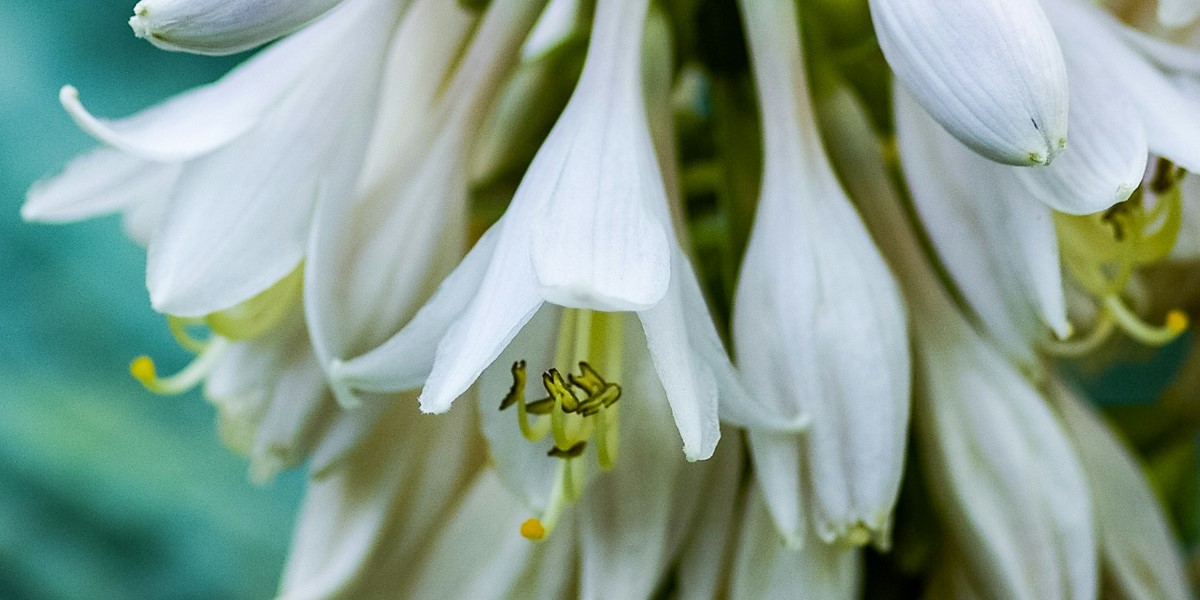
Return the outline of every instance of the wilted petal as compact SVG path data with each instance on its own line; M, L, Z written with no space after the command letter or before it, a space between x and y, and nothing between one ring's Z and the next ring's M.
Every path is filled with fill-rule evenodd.
M641 82L641 40L648 2L644 0L619 0L598 4L585 68L573 96L525 176L516 195L533 197L541 204L532 240L533 264L544 299L562 306L610 311L642 310L654 305L665 295L671 275L667 232L655 213L658 206L666 206L666 194L646 122Z
M384 51L394 24L394 15L368 15L376 18L365 24L363 18L337 53L315 69L250 132L218 151L186 164L158 234L154 236L148 252L147 281L153 306L160 312L182 316L198 316L225 309L259 293L296 268L304 254L312 208L319 194L328 202L343 202L350 195L362 165L363 152L370 130Z
M833 600L858 598L860 594L862 571L861 551L813 541L796 550L785 546L772 524L772 518L762 500L752 493L748 496L741 527L741 539L733 568L730 597L735 600L780 600L802 598Z
M885 545L903 468L910 388L910 372L906 315L896 283L833 171L821 144L806 83L795 9L789 0L753 0L742 3L762 109L765 151L762 190L735 302L734 327L740 369L759 395L783 414L811 414L812 424L804 439L804 463L812 495L813 527L826 542L854 538L852 543L865 543L870 537ZM782 456L762 459L773 464L797 461L801 455L793 445L763 441L755 450L772 448ZM784 533L797 538L804 523L793 515L780 515ZM794 508L798 501L777 501L768 504Z
M131 210L144 203L164 200L171 193L180 170L177 165L158 164L131 156L112 149L100 148L73 160L60 175L40 181L31 188L21 212L23 218L30 221L65 222L80 220L120 210Z
M1035 341L1044 337L1043 326L1049 326L1061 338L1068 334L1057 238L1049 207L1032 199L1015 178L1011 168L983 160L957 143L931 120L910 97L897 88L895 103L896 126L902 164L915 206L944 265L978 317L1010 354L1024 362L1033 362L1032 349Z
M300 28L338 4L340 0L142 0L134 6L134 14L129 23L135 34L162 49L209 55L225 55L251 49Z
M1011 165L1048 165L1067 144L1068 76L1055 35L1037 0L870 0L870 7L879 43L893 71L926 110L957 139L985 157Z
M1136 600L1168 599L1183 600L1191 597L1180 552L1160 502L1153 492L1140 465L1108 425L1062 382L1055 381L1054 394L1066 426L1073 439L1091 489L1102 558L1107 576L1121 592L1121 597Z

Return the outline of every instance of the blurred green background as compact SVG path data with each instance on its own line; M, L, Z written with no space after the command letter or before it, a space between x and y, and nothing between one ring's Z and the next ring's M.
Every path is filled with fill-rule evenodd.
M275 587L303 482L300 473L291 473L263 488L248 483L244 461L228 452L216 438L213 410L198 393L172 399L150 395L128 376L128 362L142 352L154 356L168 373L188 360L149 305L144 289L144 251L124 238L115 217L64 226L23 224L18 213L26 189L36 179L57 173L71 157L96 144L75 127L57 103L57 91L66 82L78 87L89 106L101 116L123 116L189 87L215 79L237 61L166 53L134 38L126 22L135 0L42 0L38 2L0 1L0 599L202 599L271 597Z

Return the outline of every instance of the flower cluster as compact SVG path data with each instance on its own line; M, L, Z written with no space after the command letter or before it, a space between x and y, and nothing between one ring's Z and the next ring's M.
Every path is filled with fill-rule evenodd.
M166 50L218 55L263 47L220 80L123 119L99 119L65 86L60 101L79 125L104 144L30 190L24 218L61 223L119 211L131 237L146 246L149 300L195 360L178 374L161 377L149 356L134 359L130 372L151 391L173 395L203 385L229 446L248 455L256 481L306 463L310 481L279 592L281 598L860 597L891 577L935 597L1091 598L1108 591L1135 598L1188 598L1184 567L1166 519L1136 458L1084 398L1068 370L1072 360L1112 361L1113 349L1170 345L1188 330L1188 314L1143 274L1200 257L1200 211L1190 170L1200 169L1200 50L1192 49L1200 1L1159 0L1156 13L1132 1L1101 8L1085 0L723 0L701 3L636 0L141 0L130 22L135 34Z

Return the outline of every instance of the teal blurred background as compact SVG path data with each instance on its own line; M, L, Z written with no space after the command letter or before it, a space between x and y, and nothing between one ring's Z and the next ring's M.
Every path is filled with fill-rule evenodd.
M183 89L215 79L238 60L205 58L163 52L134 37L126 23L135 0L41 0L37 2L0 1L0 599L202 599L270 597L274 590L303 483L299 473L291 473L263 488L248 483L245 462L222 447L215 433L214 412L198 393L167 398L151 395L127 375L129 360L142 353L155 357L167 373L187 361L149 305L144 286L144 251L123 237L115 217L65 226L24 224L17 214L27 188L36 179L57 173L71 157L94 145L58 107L57 92L64 83L74 84L96 114L122 117Z

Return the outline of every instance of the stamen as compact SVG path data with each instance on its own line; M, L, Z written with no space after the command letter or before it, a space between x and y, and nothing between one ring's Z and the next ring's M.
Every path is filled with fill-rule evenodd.
M1157 327L1146 323L1130 309L1125 304L1118 296L1112 295L1104 298L1105 307L1115 320L1117 325L1131 337L1146 345L1157 346L1166 345L1180 336L1189 327L1189 320L1185 312L1175 309L1168 312L1163 326Z
M871 538L871 533L869 528L861 522L857 522L848 529L844 538L845 543L853 547L862 547L869 543Z
M1080 357L1090 353L1097 349L1109 338L1116 328L1116 322L1112 315L1106 310L1102 310L1099 315L1095 326L1083 337L1064 340L1052 340L1044 343L1043 347L1048 353L1062 357Z
M166 377L159 377L153 360L147 356L139 356L130 363L130 373L136 379L149 391L163 395L176 395L185 393L200 383L211 371L217 360L229 346L229 341L215 336L195 358L191 363L174 375Z
M208 341L197 338L191 335L187 329L188 327L203 324L203 319L195 318L185 318L172 316L168 316L167 319L169 329L178 344L187 351L198 354L202 352L207 347Z

